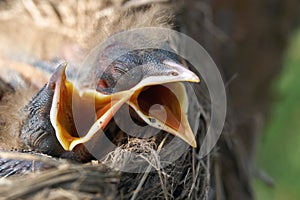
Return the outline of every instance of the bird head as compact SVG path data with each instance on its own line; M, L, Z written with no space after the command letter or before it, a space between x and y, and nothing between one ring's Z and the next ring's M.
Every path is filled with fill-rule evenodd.
M148 49L144 50L137 50L131 51L117 58L104 69L101 67L101 62L95 67L99 68L97 75L96 89L84 88L77 88L71 81L67 80L65 72L66 68L66 63L59 65L47 84L43 90L51 91L50 95L37 98L47 98L45 108L48 112L48 121L51 122L52 133L54 129L56 140L65 151L72 151L77 145L85 143L93 139L95 135L99 134L99 130L105 131L105 129L121 106L127 105L135 112L139 119L150 126L164 131L180 138L193 147L197 145L188 121L188 99L185 87L181 82L200 82L199 78L195 74L180 63L178 58L175 54L168 51L157 49ZM79 121L81 123L86 123L84 131L77 129L75 123L78 119L74 120L74 102L76 102L76 108L82 111ZM92 104L95 111L95 116L85 116L84 111Z

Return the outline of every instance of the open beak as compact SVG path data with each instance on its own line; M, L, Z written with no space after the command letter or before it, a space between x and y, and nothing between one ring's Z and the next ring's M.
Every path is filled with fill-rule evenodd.
M73 150L76 145L84 143L92 139L99 130L104 130L114 115L124 103L128 103L145 122L151 126L165 131L179 137L193 147L197 146L194 135L189 125L187 112L188 108L188 103L187 94L184 86L181 82L200 82L199 78L192 72L179 64L171 61L165 61L161 64L172 69L172 73L164 75L155 75L156 71L148 71L147 75L137 84L131 89L111 94L103 94L97 91L88 90L79 92L66 78L65 72L66 64L61 64L53 74L48 84L54 90L54 94L50 112L50 120L55 130L57 139L65 150ZM94 115L90 121L86 119L91 117L83 113L79 115L79 118L74 119L74 113L79 110L79 112L89 109L90 105L94 105ZM79 133L75 123L78 122L88 128L83 133ZM147 65L143 66L146 70Z
M77 145L88 141L101 129L103 130L107 125L115 113L130 97L129 92L122 92L115 94L113 99L111 95L105 95L98 92L87 91L79 94L73 84L67 80L65 74L66 64L61 64L56 70L52 76L48 84L50 84L54 91L54 95L50 112L50 120L55 130L57 138L65 150L72 150ZM84 111L75 121L74 117L75 109L80 112L90 108L91 105L95 105L95 115L93 120L87 120L92 117L84 115ZM86 127L90 127L86 133L87 134L78 133L75 123L85 124Z
M166 61L162 64L172 67L173 71L172 75L162 76L153 76L146 78L134 87L135 92L131 97L128 103L145 122L149 125L156 128L161 129L180 138L193 147L197 146L195 138L188 121L188 100L185 88L182 82L199 82L200 80L195 74L183 66L171 61Z

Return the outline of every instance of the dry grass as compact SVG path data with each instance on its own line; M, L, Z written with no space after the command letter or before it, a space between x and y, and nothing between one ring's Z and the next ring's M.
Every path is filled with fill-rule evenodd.
M1 159L16 160L20 163L25 163L28 161L32 165L28 165L31 169L24 170L19 168L19 175L13 176L9 178L4 178L0 179L0 186L1 184L0 194L1 198L6 199L81 199L89 197L102 197L114 199L114 195L116 194L116 186L118 182L118 172L110 171L101 165L86 164L86 165L70 163L64 160L59 160L42 155L13 152L1 152L0 155Z
M0 152L1 160L6 159L22 163L29 162L32 164L25 170L20 168L19 174L8 178L2 178L0 181L0 196L6 199L66 199L82 199L96 197L108 199L155 199L159 198L170 199L187 199L208 199L210 187L210 156L203 160L198 160L196 150L191 149L187 151L177 160L164 168L158 168L160 161L158 155L159 151L155 151L147 141L134 139L125 144L123 148L131 145L131 150L135 149L141 152L142 157L149 164L146 171L142 173L135 173L117 172L105 166L98 161L94 161L88 164L77 164L62 160L52 158L44 155L14 152ZM102 163L120 161L124 162L128 157L118 148ZM154 163L148 157L156 158ZM129 161L134 161L131 156Z

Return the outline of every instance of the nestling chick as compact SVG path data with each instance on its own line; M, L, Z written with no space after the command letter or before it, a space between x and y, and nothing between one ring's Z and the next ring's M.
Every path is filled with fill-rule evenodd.
M10 109L19 109L18 119L13 121L19 124L14 124L15 131L8 131L8 137L14 138L14 142L6 147L19 148L27 150L32 150L58 157L66 157L81 162L85 162L94 158L89 153L83 144L91 141L97 136L100 129L106 132L106 128L111 126L113 114L118 111L123 104L127 103L135 114L135 120L143 121L153 127L172 134L181 138L192 146L196 146L195 140L187 119L186 110L188 105L185 89L179 82L184 81L199 82L198 77L179 63L175 54L163 50L150 49L146 50L139 50L133 51L120 57L104 70L98 65L93 67L99 67L99 71L105 72L98 79L98 84L95 92L91 97L87 96L75 96L79 102L84 102L80 109L83 109L88 99L83 98L96 98L96 103L95 107L97 114L95 120L91 122L85 122L84 119L90 116L83 116L81 122L86 123L92 128L85 133L78 133L74 120L74 116L72 102L77 89L66 79L65 72L65 64L61 64L54 73L48 83L33 98L26 106L22 108L23 101L16 107ZM150 110L151 106L157 104L163 106L151 113ZM2 132L2 141L5 141L5 132ZM171 90L163 85L168 84L174 91L169 91ZM180 99L173 94L176 90ZM166 119L161 118L166 111ZM17 94L14 94L11 98L15 99ZM121 82L121 87L116 83Z

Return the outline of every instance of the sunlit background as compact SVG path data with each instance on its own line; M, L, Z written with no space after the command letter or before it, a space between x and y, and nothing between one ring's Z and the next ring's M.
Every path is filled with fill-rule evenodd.
M277 200L292 200L300 199L300 136L300 59L300 31L296 31L293 35L290 40L288 49L285 54L283 67L281 72L272 86L272 90L275 100L272 105L270 118L265 127L263 137L262 135L258 151L258 167L265 173L267 181L269 179L273 181L273 186L265 184L260 180L256 179L255 183L258 200L266 200L270 199Z

